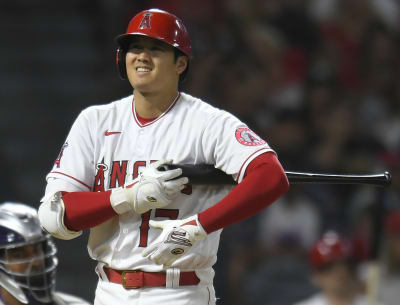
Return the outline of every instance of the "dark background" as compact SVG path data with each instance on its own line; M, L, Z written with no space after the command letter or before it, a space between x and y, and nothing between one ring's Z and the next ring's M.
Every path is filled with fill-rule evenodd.
M233 113L244 121L276 150L285 169L340 173L374 173L390 169L395 180L390 191L382 192L374 188L355 186L323 186L291 187L295 200L305 195L316 216L318 224L310 238L315 241L325 230L333 229L348 237L362 240L360 259L369 259L373 242L373 209L379 204L383 213L398 208L398 182L400 135L399 5L398 1L336 0L286 0L252 1L226 0L218 1L204 0L196 4L192 1L128 1L124 0L82 1L15 0L0 2L0 127L1 201L19 201L38 207L45 188L45 179L74 120L81 110L90 105L107 103L132 93L129 83L118 78L115 63L115 36L124 32L129 21L140 10L153 7L165 9L180 17L189 31L194 51L190 74L182 90ZM241 303L255 304L264 298L248 290L238 298L232 290L235 284L228 280L228 275L240 273L240 281L245 281L253 265L250 255L243 254L260 241L260 217L256 216L223 232L215 285L221 304L235 304L243 296ZM87 232L82 237L71 241L56 241L59 250L58 289L92 301L97 279L86 250ZM279 304L288 304L312 292L309 286L299 294L294 293ZM304 237L292 236L288 239L286 232L281 240L295 240L305 254L310 246L301 243ZM357 235L365 221L369 226L361 237ZM261 273L258 283L267 282L267 275ZM269 295L283 295L276 286ZM283 271L278 269L287 289L288 283ZM237 270L237 264L248 267ZM259 286L258 292L268 290Z

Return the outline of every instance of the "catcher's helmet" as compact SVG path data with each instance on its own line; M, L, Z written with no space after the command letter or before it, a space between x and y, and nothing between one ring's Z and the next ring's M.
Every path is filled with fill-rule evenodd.
M121 79L127 79L125 61L125 57L129 43L129 42L133 36L140 35L145 36L159 40L172 46L179 50L190 58L192 57L192 51L191 44L188 33L184 25L180 19L174 15L165 11L158 9L149 9L139 13L132 18L125 33L116 37L116 41L119 46L117 50L116 59L117 66Z
M310 262L313 268L318 269L324 266L337 262L342 261L346 261L352 258L352 253L350 243L346 240L340 237L334 232L328 232L314 245L310 251Z
M35 302L46 303L52 302L53 294L55 287L55 276L57 263L56 252L56 248L49 235L42 230L37 215L37 211L33 208L23 204L7 202L0 204L0 285L21 302L26 304Z

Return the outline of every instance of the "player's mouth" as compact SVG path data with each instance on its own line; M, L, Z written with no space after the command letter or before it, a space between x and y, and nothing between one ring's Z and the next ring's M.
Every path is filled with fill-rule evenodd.
M136 67L136 71L139 72L151 72L152 70L152 68L148 67Z

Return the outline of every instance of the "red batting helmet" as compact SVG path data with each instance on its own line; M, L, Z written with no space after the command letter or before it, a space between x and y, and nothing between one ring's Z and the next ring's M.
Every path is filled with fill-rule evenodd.
M180 19L174 15L165 11L158 9L149 9L139 13L131 19L125 34L121 34L115 38L119 46L116 59L118 70L122 79L127 79L125 61L125 57L129 42L133 36L140 35L156 39L166 43L178 49L190 58L192 57L192 49L188 33L184 25Z
M350 245L348 241L344 239L339 237L335 232L328 232L313 246L310 252L310 261L313 268L317 269L328 264L336 262L350 259L352 255Z

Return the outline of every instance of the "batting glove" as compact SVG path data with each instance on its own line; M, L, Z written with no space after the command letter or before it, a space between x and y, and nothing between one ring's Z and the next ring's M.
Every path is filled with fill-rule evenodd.
M187 177L176 178L183 174L180 168L164 171L157 170L162 165L167 164L171 164L173 160L160 160L147 166L133 182L133 183L125 187L113 190L110 199L111 204L114 210L119 214L125 213L133 209L137 214L142 214L152 209L163 207L172 203L173 199L177 197L179 193L189 181Z
M207 234L198 220L197 214L182 220L172 220L158 221L150 220L149 225L154 228L163 230L160 236L142 252L142 256L147 258L153 261L157 264L166 267L170 266L178 259L192 248L196 242L205 238Z

